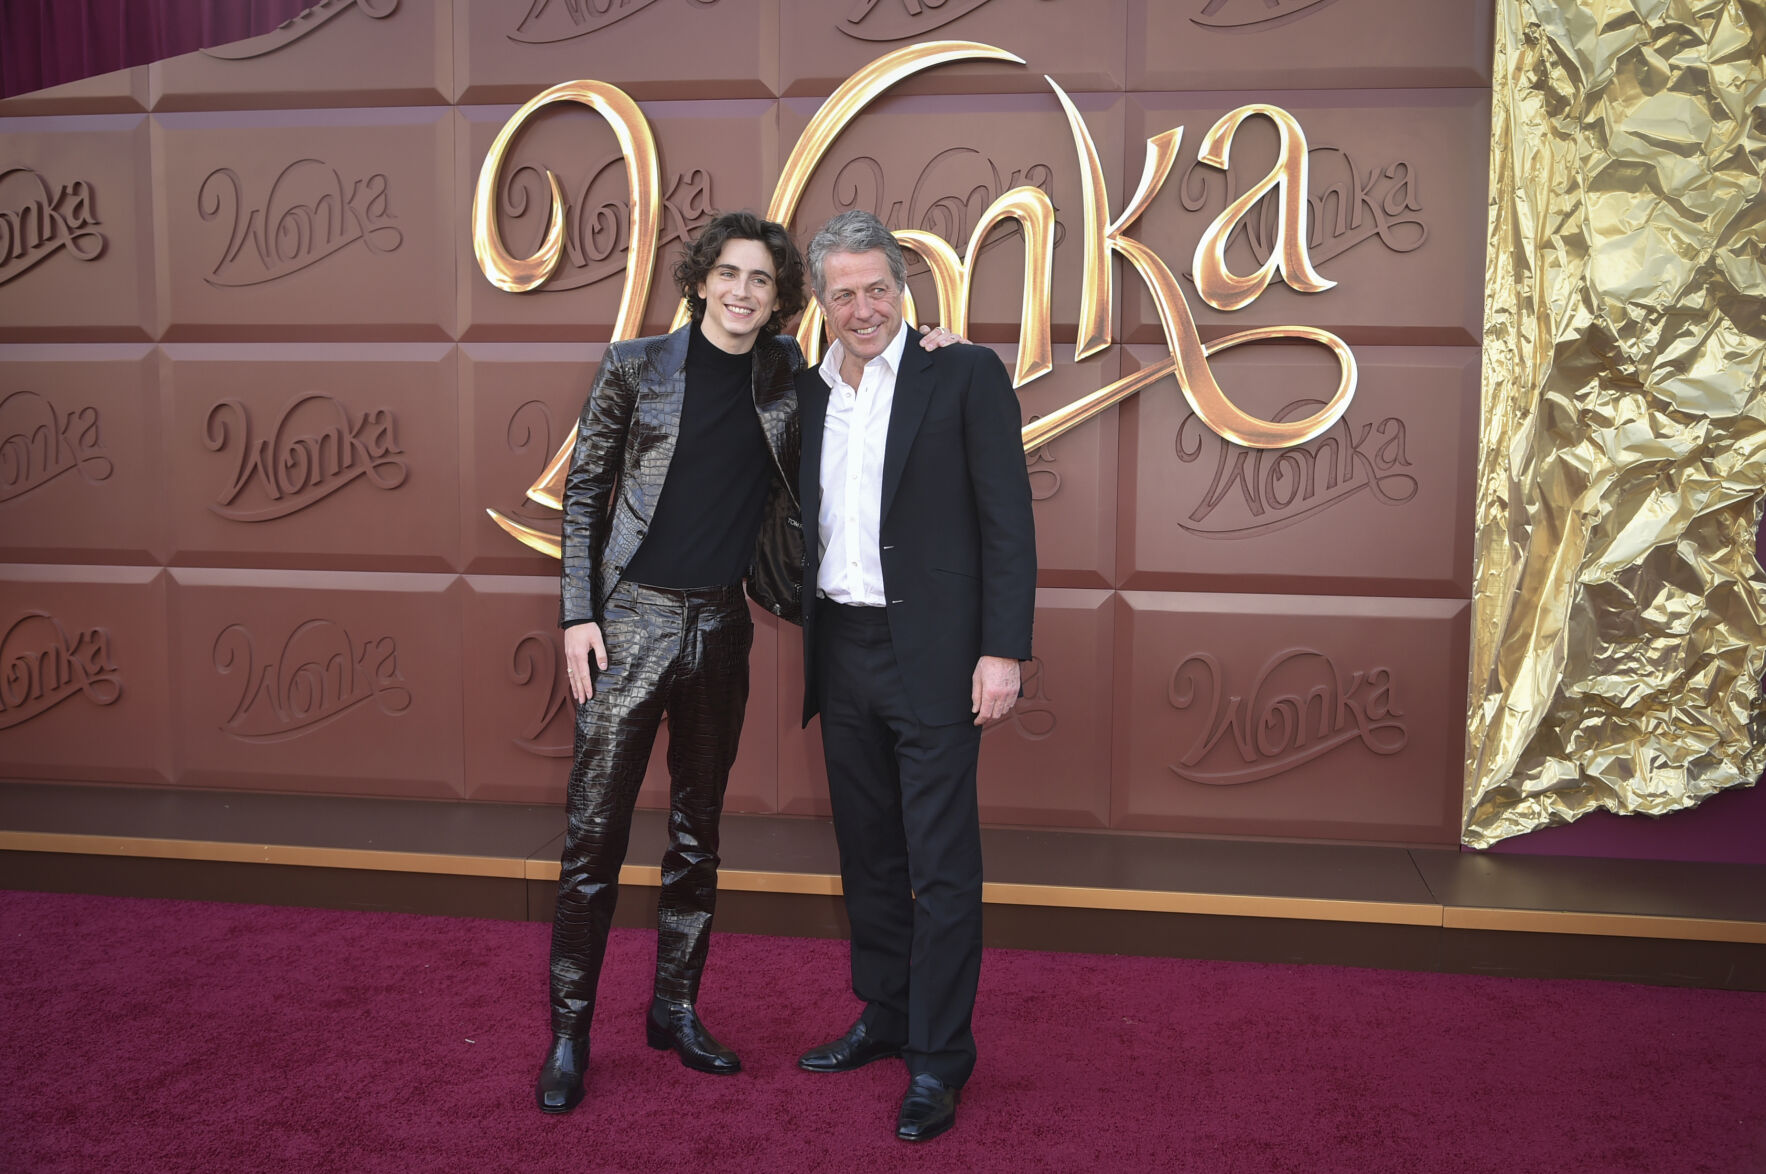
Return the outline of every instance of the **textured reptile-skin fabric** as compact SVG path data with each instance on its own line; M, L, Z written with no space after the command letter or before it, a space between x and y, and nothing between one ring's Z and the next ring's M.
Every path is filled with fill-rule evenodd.
M719 815L745 712L752 622L740 588L662 589L621 582L606 600L602 630L610 666L594 675L594 697L576 710L575 754L567 791L567 826L550 959L552 1029L558 1035L586 1039L636 799L663 715L668 714L671 799L668 846L663 857L655 995L672 1003L694 1003L706 956L715 905Z
M690 325L670 334L609 343L582 409L563 499L560 622L602 619L602 607L647 533L675 451L685 390L684 371ZM802 365L801 353L793 339L784 336L758 339L753 351L753 380L756 411L777 473L760 530L755 569L768 592L757 596L763 606L793 622L801 622L798 612L802 539L796 492L800 444L794 374Z

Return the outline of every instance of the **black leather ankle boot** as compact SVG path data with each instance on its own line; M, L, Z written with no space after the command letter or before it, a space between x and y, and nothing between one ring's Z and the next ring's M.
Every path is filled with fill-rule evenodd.
M730 1074L740 1071L740 1061L734 1053L717 1041L700 1021L692 1004L670 1002L657 998L652 1002L647 1019L647 1040L652 1049L674 1049L683 1064L690 1069L716 1074Z
M580 1103L584 1095L584 1082L589 1050L588 1041L560 1035L555 1037L542 1065L536 1085L536 1097L539 1108L546 1113L566 1113Z

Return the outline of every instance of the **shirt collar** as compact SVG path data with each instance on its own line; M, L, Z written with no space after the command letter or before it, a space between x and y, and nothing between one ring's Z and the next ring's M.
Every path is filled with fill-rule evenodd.
M891 375L898 375L909 332L909 328L904 317L897 333L882 353L870 362L874 363L880 360L886 364ZM841 383L840 371L844 356L843 344L836 339L829 347L818 369L825 383L831 388Z

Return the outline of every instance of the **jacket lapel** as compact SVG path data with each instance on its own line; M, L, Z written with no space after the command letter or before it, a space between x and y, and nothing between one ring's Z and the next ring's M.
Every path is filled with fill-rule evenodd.
M910 328L896 380L887 435L883 467L879 521L887 518L904 470L907 456L930 399L934 381L931 370L932 354L919 346L917 332Z
M636 441L636 452L646 468L646 476L632 479L640 483L645 496L643 517L652 518L677 446L684 404L685 386L684 370L690 332L694 327L690 324L666 336L649 353L652 378L641 378L637 417L645 426L642 434L629 439L628 444ZM628 468L632 467L632 454L628 454Z

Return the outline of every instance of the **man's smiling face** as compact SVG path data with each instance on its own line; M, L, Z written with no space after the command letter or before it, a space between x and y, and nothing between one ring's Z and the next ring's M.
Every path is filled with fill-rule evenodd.
M775 268L771 252L761 241L733 238L724 244L711 271L698 287L697 293L707 304L700 326L707 340L728 353L744 353L752 349L760 329L770 318L778 302Z
M846 358L856 360L859 368L885 351L902 325L902 292L890 270L886 256L880 249L861 252L831 252L822 261L824 287L819 296L832 334L843 346Z

